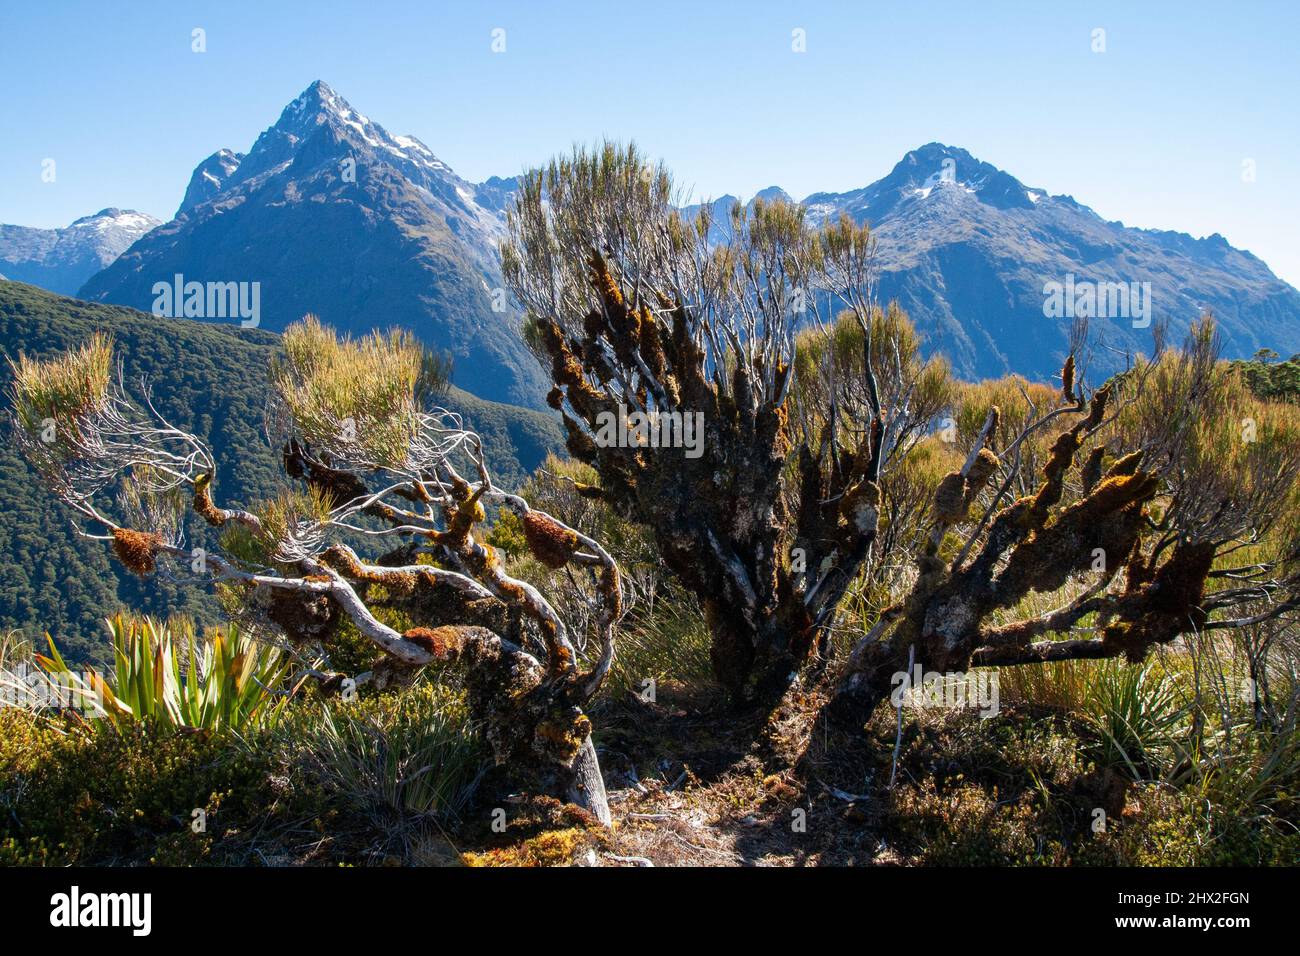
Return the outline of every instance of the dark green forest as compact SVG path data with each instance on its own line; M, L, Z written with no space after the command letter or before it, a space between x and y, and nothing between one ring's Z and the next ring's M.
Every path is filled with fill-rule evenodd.
M1277 353L1264 348L1250 360L1238 360L1231 363L1241 370L1250 389L1257 397L1274 401L1283 401L1300 404L1300 353L1280 362Z

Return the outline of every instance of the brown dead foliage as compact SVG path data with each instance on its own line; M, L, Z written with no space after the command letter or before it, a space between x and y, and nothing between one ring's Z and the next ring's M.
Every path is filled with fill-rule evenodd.
M547 516L537 511L529 511L522 519L524 534L528 545L533 555L549 568L558 569L567 564L577 549L578 541L575 532L562 526Z
M155 571L156 565L156 556L163 544L163 539L156 533L137 531L124 528L115 528L112 533L113 540L112 547L120 562L129 570L142 577Z

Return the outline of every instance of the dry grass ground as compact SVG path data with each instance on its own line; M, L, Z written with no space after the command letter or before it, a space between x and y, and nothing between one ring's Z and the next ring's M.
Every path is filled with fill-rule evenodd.
M834 762L823 757L825 741L808 740L818 699L795 694L770 719L729 711L718 698L675 692L670 685L650 704L633 697L606 704L599 715L599 746L615 819L611 833L586 825L576 811L532 798L507 808L507 832L493 833L481 813L455 833L435 837L419 862L488 865L713 866L910 865L933 863L1066 862L1071 840L1084 840L1096 805L1119 817L1132 810L1130 788L1117 774L1085 768L1068 739L1042 731L1043 721L1005 712L998 729L974 714L908 713L896 788L888 789L895 729L893 711L882 711L854 741L838 747Z

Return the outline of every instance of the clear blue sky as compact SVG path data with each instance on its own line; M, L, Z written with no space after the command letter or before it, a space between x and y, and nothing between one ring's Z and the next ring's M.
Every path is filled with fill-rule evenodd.
M1294 2L1142 3L647 3L447 3L135 2L114 4L4 0L0 11L0 222L54 227L107 206L131 207L170 219L196 163L220 146L245 151L296 94L318 77L394 134L415 134L467 180L512 174L582 140L632 137L702 195L749 194L774 183L800 199L812 191L853 189L881 177L909 149L933 140L961 146L1034 186L1071 194L1111 220L1202 235L1215 232L1258 255L1291 284L1300 285L1300 56L1300 5ZM192 28L206 29L207 53L191 53ZM807 53L792 53L791 30L805 29ZM506 53L491 52L491 30L505 29ZM58 162L55 183L40 181L44 158ZM1105 29L1106 53L1092 53L1092 30ZM1255 160L1256 181L1242 182L1244 159Z

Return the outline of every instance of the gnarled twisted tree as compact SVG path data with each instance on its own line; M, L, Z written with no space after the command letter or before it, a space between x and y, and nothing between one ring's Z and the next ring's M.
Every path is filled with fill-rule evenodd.
M478 438L454 416L429 404L441 370L407 332L342 341L311 318L284 333L284 356L271 368L274 410L290 433L283 452L286 472L301 484L248 511L221 507L214 502L215 462L201 440L161 418L144 389L142 407L131 400L105 337L49 362L22 359L14 365L13 400L17 442L53 491L86 522L85 536L106 542L131 571L199 578L219 584L244 612L274 626L294 643L326 643L344 616L383 653L374 669L353 679L398 684L434 662L463 664L470 707L497 760L522 779L586 807L607 824L610 814L584 708L610 668L621 603L619 568L600 544L494 485ZM517 513L534 554L553 568L570 563L593 574L599 606L592 634L570 634L564 618L534 587L507 574L498 553L476 537L488 503ZM186 546L184 514L190 509L220 532L220 545L197 549ZM398 544L376 561L365 560L349 542L377 540ZM399 632L375 614L381 606L395 607L417 625ZM345 675L317 673L339 687Z
M598 470L601 485L583 490L651 529L666 565L702 601L713 633L712 660L717 677L736 699L771 698L786 686L824 636L835 609L868 555L877 534L881 474L916 442L948 396L943 363L920 361L913 342L888 333L898 317L870 305L874 243L869 230L844 219L818 231L807 225L803 208L782 202L735 205L723 220L708 206L683 214L666 170L646 164L634 147L607 145L594 152L579 151L523 178L502 255L507 281L527 312L526 335L554 377L549 402L563 414L570 454ZM827 347L796 372L795 335L803 323L834 344L850 325L860 332L859 375L843 376L841 350ZM698 443L663 441L698 421L703 435ZM610 428L610 422L644 415L649 427ZM793 397L796 373L820 383ZM844 322L830 322L830 310L844 310Z
M936 671L1124 655L1133 660L1183 634L1288 614L1297 608L1297 535L1275 527L1293 493L1300 443L1291 428L1250 397L1218 356L1211 324L1202 324L1183 350L1142 360L1091 393L1084 380L1087 325L1074 328L1057 400L1045 404L1041 387L1027 388L1015 418L983 408L961 466L941 480L925 521L916 522L916 482L893 482L950 402L950 384L941 363L923 363L904 315L872 305L873 238L847 218L813 231L800 207L757 201L715 219L711 206L682 211L668 175L630 149L607 145L593 152L578 151L525 178L510 218L504 261L506 278L527 311L530 342L552 373L551 404L563 413L571 454L596 468L600 487L581 489L650 528L667 566L700 598L710 618L716 676L739 699L782 688L830 629L846 590L863 569L914 562L903 600L887 607L842 663L829 714L853 723L866 717L912 660ZM625 409L655 418L702 412L704 441L695 456L651 441L614 441L603 424ZM1051 614L1023 616L1024 598L1061 591L1065 604ZM1244 619L1229 612L1254 600L1267 606ZM1259 419L1249 441L1239 433L1243 416Z
M1295 512L1300 439L1292 420L1250 396L1234 370L1218 360L1218 339L1208 318L1194 327L1182 351L1157 351L1090 394L1074 371L1082 333L1066 362L1056 407L1042 408L1025 396L1024 421L1006 423L997 406L989 407L963 466L944 477L933 497L932 521L916 552L916 577L905 599L887 610L853 648L826 713L834 720L860 725L913 660L936 672L961 672L972 666L1016 666L1046 662L1120 657L1139 662L1154 648L1188 634L1240 627L1294 614L1300 607L1300 532L1286 523ZM1054 594L1073 582L1070 599L1051 612L1024 616L1017 608L1031 593ZM1025 449L1046 436L1048 452L1038 476L1025 475ZM1008 492L1034 477L1037 485L1018 497Z

